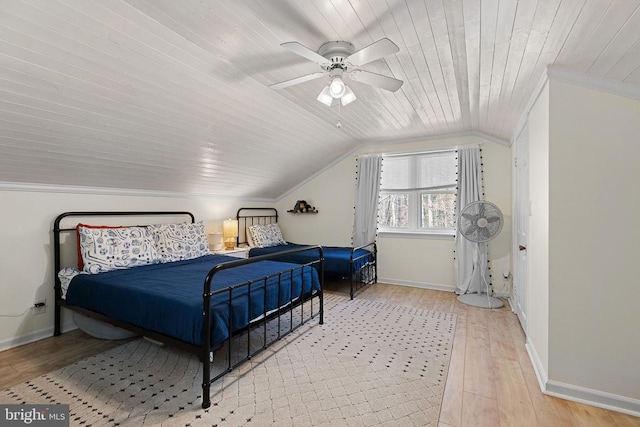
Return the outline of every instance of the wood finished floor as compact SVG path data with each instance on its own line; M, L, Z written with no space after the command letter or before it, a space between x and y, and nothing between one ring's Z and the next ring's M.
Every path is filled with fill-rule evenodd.
M438 427L477 426L545 426L622 426L640 426L640 418L543 395L540 391L534 372L524 346L525 338L516 317L507 307L497 310L480 309L460 304L452 293L391 285L377 284L359 293L358 298L384 301L393 304L454 313L458 316L452 356ZM5 351L0 353L0 390L9 387L121 344L92 338L77 330L55 338L50 338ZM327 292L346 294L343 285L327 284Z

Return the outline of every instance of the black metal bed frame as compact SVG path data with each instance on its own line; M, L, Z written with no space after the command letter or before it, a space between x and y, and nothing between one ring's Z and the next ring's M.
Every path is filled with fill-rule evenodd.
M361 246L351 248L350 261L350 268L351 272L348 278L350 287L350 299L353 299L356 293L367 286L377 283L378 278L377 273L377 245L375 241ZM277 223L279 215L276 208L256 207L242 207L237 210L236 218L238 222L238 246L244 245L248 245L248 239L246 235L246 227L253 225L260 225L273 223ZM358 250L366 250L373 256L373 260L369 261L363 261L361 267L356 267L363 259L368 257L368 254L358 256L354 256Z
M202 407L207 408L211 405L210 392L211 384L260 352L314 318L318 317L318 324L324 324L323 290L324 283L323 270L324 261L322 247L316 246L248 259L240 259L222 263L211 269L203 280L203 340L202 347L145 328L130 324L78 306L69 305L62 297L60 280L58 274L61 268L61 233L75 232L76 228L61 228L60 224L66 218L123 216L121 217L188 216L193 224L195 219L192 213L184 211L163 211L103 212L66 212L55 218L53 229L54 245L55 315L54 336L61 335L61 308L66 308L93 318L175 347L199 356L203 365L202 398ZM282 279L286 275L293 277L294 271L300 271L303 278L302 268L319 264L320 290L306 294L301 294L299 298L293 298L293 280L291 284L290 301L271 312L266 312L268 305L264 304L264 313L256 319L250 319L248 324L240 330L232 330L231 323L233 316L233 293L239 291L247 293L247 300L250 301L251 285L264 283L264 297L267 298L267 281L274 277L278 277L278 290ZM279 257L308 250L318 252L318 259L303 265L285 269L275 274L254 279L212 292L211 287L217 273L221 271L266 260L275 260ZM226 368L212 378L211 366L213 362L214 349L211 348L211 311L204 308L209 307L212 297L224 293L228 294L229 312L227 327L229 336L225 342L227 349L227 361ZM244 358L233 362L231 357L233 340L243 334L247 336L247 350ZM264 330L262 344L252 351L251 331L262 326ZM270 341L267 336L267 322L277 319L277 333ZM282 333L280 319L289 313L290 327ZM300 321L294 324L293 317L298 308ZM317 311L314 310L314 298L318 299ZM306 302L310 306L308 314L304 312Z

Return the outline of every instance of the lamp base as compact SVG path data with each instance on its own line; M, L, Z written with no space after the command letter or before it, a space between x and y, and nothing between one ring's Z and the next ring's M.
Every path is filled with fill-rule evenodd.
M235 247L235 239L231 239L224 242L225 248L225 250L233 250Z

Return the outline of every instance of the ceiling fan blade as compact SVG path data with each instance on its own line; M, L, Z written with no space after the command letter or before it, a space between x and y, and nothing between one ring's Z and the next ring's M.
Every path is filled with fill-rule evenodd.
M318 72L302 76L296 78L273 84L269 86L273 89L281 89L296 85L305 82L312 80L317 79L326 75L326 72Z
M393 92L397 91L403 84L403 81L390 77L366 71L362 70L356 70L349 72L349 77L354 81L363 83Z
M345 62L352 67L358 67L395 53L399 52L399 49L397 45L387 38L383 38L364 48L352 54L345 59Z
M280 44L281 46L300 56L317 63L321 65L329 64L331 61L325 58L314 51L297 42L288 42Z

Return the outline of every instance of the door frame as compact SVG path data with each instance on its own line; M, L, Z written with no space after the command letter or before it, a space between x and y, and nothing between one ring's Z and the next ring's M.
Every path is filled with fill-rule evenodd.
M513 262L512 279L512 286L510 302L513 312L517 315L526 337L527 332L528 298L528 267L527 244L530 210L529 194L530 188L529 163L529 130L527 121L515 139L515 148L512 152L514 173L513 174L513 209L514 217L512 258ZM524 251L519 247L525 246Z

